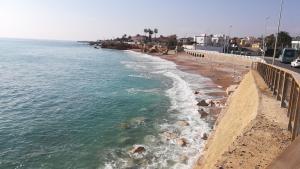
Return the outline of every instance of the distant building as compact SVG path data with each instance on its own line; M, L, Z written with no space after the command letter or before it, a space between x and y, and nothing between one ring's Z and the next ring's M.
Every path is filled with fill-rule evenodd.
M244 37L246 38L242 38L240 41L240 44L238 44L242 47L246 47L259 48L261 47L261 40L257 38L253 37Z
M223 46L224 46L226 38L226 36L224 35L213 35L211 38L211 45L214 46L218 47Z
M147 38L147 36L139 35L139 34L135 36L132 36L131 39L134 44L140 44L146 40Z
M198 36L196 36L194 37L194 41L195 41L197 45L202 46L210 46L212 42L212 36L206 34L202 34Z
M262 46L263 45L259 42L255 42L257 43L253 43L251 47L255 49L260 49Z
M186 38L182 38L178 39L178 42L182 43L184 45L190 45L194 43L194 38L190 37Z
M292 48L299 50L300 50L300 37L299 36L295 38L293 38L292 43Z

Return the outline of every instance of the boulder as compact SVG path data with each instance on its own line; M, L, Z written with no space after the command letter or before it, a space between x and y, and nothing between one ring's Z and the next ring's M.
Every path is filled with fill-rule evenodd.
M209 99L205 100L205 102L209 105L207 106L214 107L215 105L215 104L213 100Z
M134 145L132 149L131 148L130 153L135 154L136 153L140 153L138 154L145 152L146 150L143 146L139 145Z
M181 139L177 139L177 144L181 146L182 147L183 147L187 145L187 140L184 138L179 138Z
M149 49L149 53L157 53L158 51L158 47L157 46L153 46L153 47Z
M181 121L177 121L176 124L183 127L185 126L189 126L189 123L188 122L184 120L179 120Z
M201 118L204 118L208 116L209 114L205 111L202 109L198 110L198 111L201 116Z
M226 91L227 95L231 95L238 87L238 85L232 85L230 86L226 89Z
M200 103L199 101L197 105L200 106L208 106L209 105L205 100L201 100Z
M204 133L202 137L203 140L207 140L208 138L208 137L207 133Z

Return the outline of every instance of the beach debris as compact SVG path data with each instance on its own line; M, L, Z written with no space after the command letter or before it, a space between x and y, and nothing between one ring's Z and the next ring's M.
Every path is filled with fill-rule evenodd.
M188 122L184 120L179 120L181 121L177 121L176 124L183 127L185 126L189 126L189 123Z
M200 103L199 101L197 105L200 106L209 106L209 105L205 100L201 100Z
M229 86L226 90L226 93L228 96L232 94L238 87L238 85L233 85Z
M207 132L206 134L205 132L201 138L204 140L207 140L208 138Z
M205 111L203 110L205 109L202 109L198 110L198 111L201 116L200 118L204 118L208 116L209 114Z
M134 145L133 147L129 152L133 154L139 153L138 154L142 153L146 151L145 147L144 147L140 145Z
M182 147L183 147L187 145L187 140L184 138L179 138L181 139L177 139L177 144L181 146Z

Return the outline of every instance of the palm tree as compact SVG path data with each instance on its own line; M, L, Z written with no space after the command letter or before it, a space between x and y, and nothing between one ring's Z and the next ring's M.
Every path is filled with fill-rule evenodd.
M153 30L149 29L148 28L149 40L151 41L153 33L154 33Z
M148 29L146 28L144 29L145 37L148 32Z
M158 29L156 27L154 30L155 38L155 42L156 40L156 36L158 32Z

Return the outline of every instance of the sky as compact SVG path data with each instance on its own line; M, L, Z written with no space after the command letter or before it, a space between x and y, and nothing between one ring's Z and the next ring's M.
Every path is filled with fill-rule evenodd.
M0 37L24 38L43 39L70 40L92 40L114 38L125 34L130 35L143 34L144 28L158 28L160 34L167 35L176 34L180 37L184 37L198 35L203 33L212 34L225 34L233 36L261 36L267 32L267 34L275 33L277 28L281 0L150 0L48 0L0 0ZM300 4L300 0L284 0L282 23L281 30L287 31L293 36L300 35L300 12L299 8Z

